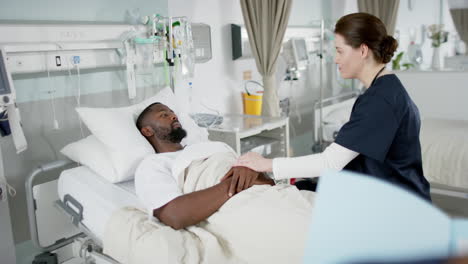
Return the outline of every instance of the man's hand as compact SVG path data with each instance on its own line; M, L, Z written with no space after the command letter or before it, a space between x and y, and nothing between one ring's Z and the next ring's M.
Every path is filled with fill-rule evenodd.
M228 172L221 180L222 182L232 176L232 178L229 190L228 195L231 196L244 190L247 189L256 184L267 184L274 185L274 182L272 180L268 181L268 180L263 174L250 169L246 167L232 167Z
M238 159L234 166L240 166L247 167L253 170L260 172L272 172L273 168L272 169L273 164L272 159L268 159L257 153L253 152L249 152L238 158Z

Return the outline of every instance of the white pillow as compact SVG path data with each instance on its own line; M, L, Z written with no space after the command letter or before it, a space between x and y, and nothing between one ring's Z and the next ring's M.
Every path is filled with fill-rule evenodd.
M179 113L174 94L170 88L165 88L156 95L138 104L129 107L113 108L86 108L84 107L76 109L80 117L94 136L104 144L107 150L116 175L114 182L119 182L128 180L132 178L137 167L141 161L148 155L155 153L154 149L146 139L141 134L136 127L135 123L138 116L147 106L155 102L163 103L173 110L179 117L182 127L187 130L188 136L184 143L189 144L201 141L208 140L208 135L207 130L197 126L193 120L185 113Z
M97 139L94 135L90 135L90 136L67 145L60 152L72 160L88 167L97 174L102 176L112 182L117 181L116 176L112 162L108 156L108 152L105 145Z
M208 132L206 128L201 127L196 124L194 120L190 117L188 113L180 111L183 109L177 104L177 100L171 89L168 87L162 90L156 95L145 100L136 105L130 107L130 111L132 111L134 115L134 119L135 123L139 115L146 107L155 102L159 102L165 104L174 111L177 115L180 122L182 126L187 132L187 137L182 140L181 145L189 145L200 142L208 141Z

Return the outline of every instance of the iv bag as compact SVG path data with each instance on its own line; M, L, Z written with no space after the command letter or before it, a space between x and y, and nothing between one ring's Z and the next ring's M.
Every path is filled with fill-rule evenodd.
M195 52L192 34L191 24L189 20L185 20L185 41L183 45L182 62L184 73L182 74L188 78L193 78L194 76L195 60Z

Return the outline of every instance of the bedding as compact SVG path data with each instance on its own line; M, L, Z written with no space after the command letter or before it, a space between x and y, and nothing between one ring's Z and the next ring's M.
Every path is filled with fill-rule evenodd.
M452 187L468 189L468 121L439 119L426 119L422 121L420 136L424 176L432 183L447 185Z
M281 263L301 263L308 228L313 208L314 193L306 191L299 191L295 186L285 185L256 185L230 198L216 213L197 225L177 231L159 222L153 218L149 218L144 211L129 207L117 210L111 218L106 229L104 243L104 252L123 263ZM184 193L205 189L217 183L224 176L236 159L235 153L223 153L214 155L207 159L192 162L188 169L182 172L186 180L182 187Z

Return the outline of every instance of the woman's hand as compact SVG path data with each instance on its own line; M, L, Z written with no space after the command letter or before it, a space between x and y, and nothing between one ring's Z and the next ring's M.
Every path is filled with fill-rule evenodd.
M237 161L233 166L240 166L247 167L258 172L272 172L272 159L267 159L265 158L259 154L254 152L249 152L239 157Z

